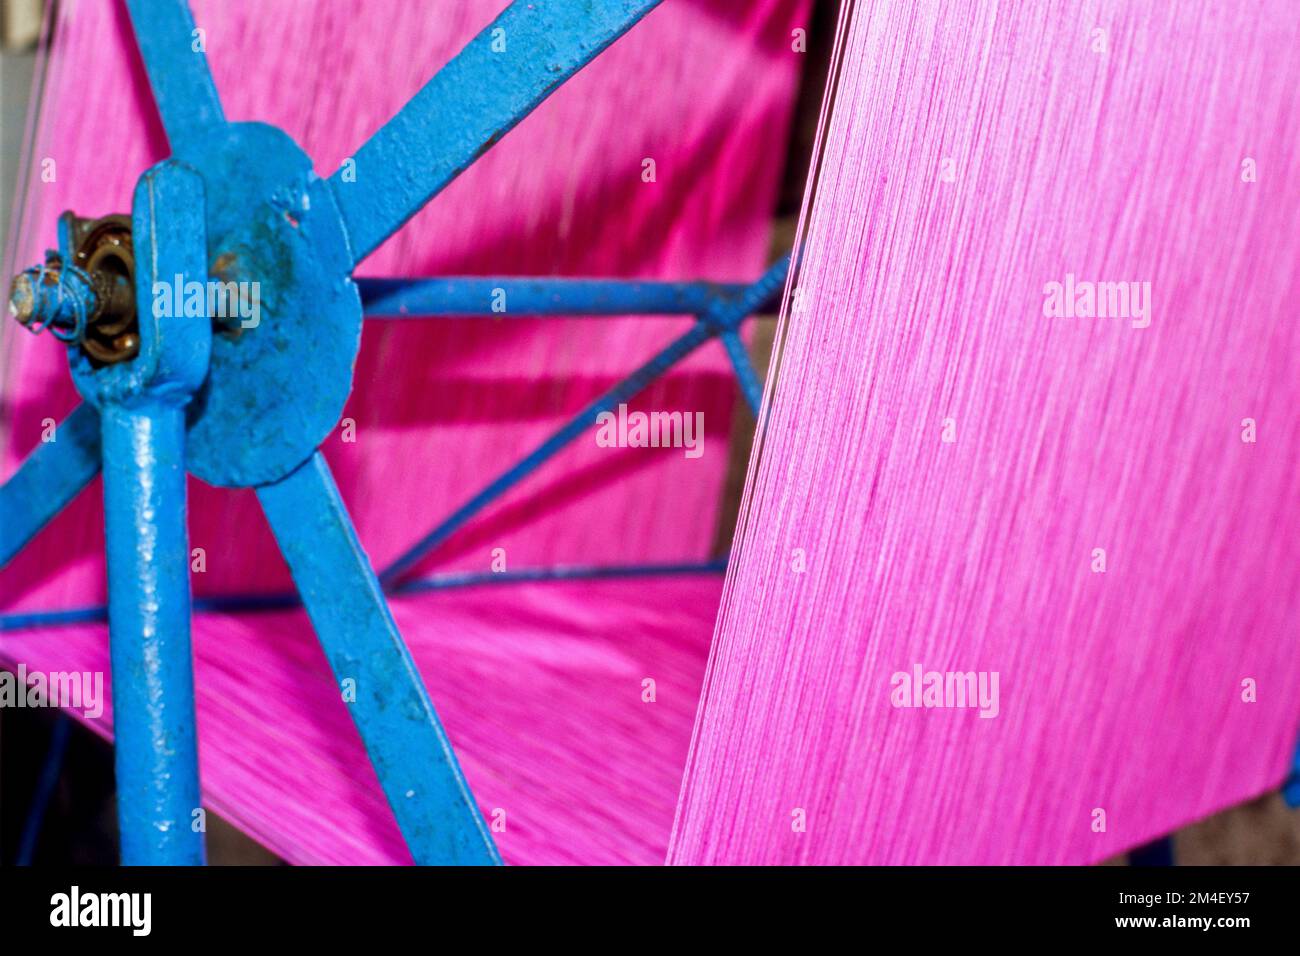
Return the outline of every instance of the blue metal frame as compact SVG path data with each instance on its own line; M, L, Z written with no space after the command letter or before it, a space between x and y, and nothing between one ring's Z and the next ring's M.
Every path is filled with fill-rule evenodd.
M184 408L158 403L132 408L112 404L103 413L105 531L108 573L111 670L113 690L117 801L122 863L128 865L145 863L202 864L204 857L202 834L191 827L200 801L190 630L189 555L185 523Z
M125 0L173 158L142 176L134 207L138 303L150 303L153 279L256 279L269 284L278 308L272 330L215 339L207 323L162 318L139 306L140 354L126 363L101 367L89 361L68 330L70 371L85 400L0 490L0 565L6 563L104 467L109 607L0 616L0 630L108 618L113 666L123 863L200 863L203 837L191 824L199 803L185 519L185 471L220 484L254 486L321 643L340 681L355 680L356 700L349 705L414 859L423 863L500 863L496 850L319 451L320 422L337 418L339 368L349 386L363 302L366 316L488 314L496 289L507 291L507 315L681 314L698 317L691 330L602 397L408 552L408 565L389 570L389 583L402 592L491 581L655 573L716 573L726 562L616 568L561 568L411 580L402 573L448 533L571 441L596 412L628 398L712 336L721 336L752 408L757 408L758 383L736 332L744 318L771 297L789 262L779 263L757 285L530 279L362 280L359 292L347 273L555 89L657 5L657 0L518 0L440 71L329 180L315 178L309 160L280 130L227 122L203 53L193 47L195 24L185 0ZM41 309L71 308L83 319L95 305L83 276L70 266L70 219L59 230L65 266L57 295L35 295ZM300 352L292 332L307 302L318 308L329 289L325 320L336 347ZM251 383L267 384L276 399L317 388L299 401L265 401L231 433L223 424ZM192 602L198 610L295 606L295 595L235 595Z

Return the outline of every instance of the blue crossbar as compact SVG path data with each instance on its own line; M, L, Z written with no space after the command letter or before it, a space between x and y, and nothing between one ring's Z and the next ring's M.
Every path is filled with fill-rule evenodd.
M762 390L737 331L742 322L772 299L783 286L790 268L790 256L785 256L771 266L760 279L737 293L731 289L708 300L695 324L631 374L583 408L529 454L506 470L400 555L378 575L382 584L389 588L399 583L421 560L484 509L557 454L595 423L599 414L617 409L710 339L721 335L749 405L757 415ZM579 297L570 296L567 312ZM437 280L427 280L425 284L433 287Z
M491 316L495 318L553 316L698 315L722 302L737 300L748 290L748 285L701 282L663 282L586 279L517 278L470 278L397 279L359 278L357 282L367 318L420 318L450 316Z

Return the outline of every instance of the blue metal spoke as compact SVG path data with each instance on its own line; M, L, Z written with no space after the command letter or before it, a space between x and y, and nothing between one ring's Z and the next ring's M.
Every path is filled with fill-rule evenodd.
M494 318L544 316L697 315L724 302L739 299L748 285L701 282L663 282L602 279L448 277L421 279L390 279L358 278L357 282L367 318L389 318L485 315ZM501 300L503 309L493 312L493 303Z
M323 456L319 452L280 481L258 488L259 499L341 689L352 686L356 696L347 703L414 859L420 864L493 864L501 860L424 686L393 619Z
M585 407L535 450L498 477L393 562L379 577L385 585L395 584L427 554L457 531L485 506L517 484L592 426L600 412L613 410L636 395L678 361L690 354L715 334L704 322L697 322L691 329L676 339L636 371Z
M757 417L761 405L763 386L751 361L744 343L737 331L729 330L721 333L720 337L731 362L743 395L752 413Z
M207 62L206 54L198 44L195 24L187 0L126 0L134 33L148 76L154 99L173 152L177 152L183 143L194 140L205 131L226 122L223 111Z
M661 0L516 0L447 64L392 118L354 153L354 167L346 164L329 179L350 236L355 263L361 261L557 88L647 14Z
M200 802L190 626L189 557L186 529L186 474L184 464L185 408L153 400L133 408L109 403L103 410L105 525L108 578L110 646L114 712L116 786L122 863L126 865L201 865L204 860L203 834L191 827Z
M42 443L22 464L12 477L0 489L0 568L6 564L93 479L100 469L100 417L91 405L81 404L57 428L52 442Z
M206 372L211 329L184 316L162 317L140 306L141 354L129 365L93 370L84 361L73 374L81 389L99 405L102 445L110 656L114 710L115 766L121 857L123 865L202 865L205 858L203 828L194 824L201 810L191 637L191 606L186 508L186 405ZM171 160L149 170L138 182L133 200L132 231L141 266L135 273L137 303L149 302L155 283L205 275L207 255L202 216L204 197L202 182L193 171Z

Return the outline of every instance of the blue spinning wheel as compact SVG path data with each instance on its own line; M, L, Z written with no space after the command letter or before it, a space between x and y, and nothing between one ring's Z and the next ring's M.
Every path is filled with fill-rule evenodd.
M191 602L185 513L187 471L216 486L254 488L297 587L297 596L223 598L220 606L302 602L338 680L353 678L362 689L350 709L410 851L418 863L498 864L499 855L385 601L427 552L589 427L597 414L627 400L712 337L723 341L749 406L757 411L761 388L738 333L742 321L782 289L790 261L781 260L753 285L518 279L353 280L354 268L547 96L653 9L660 0L520 0L508 7L327 180L314 175L310 159L283 131L265 124L227 122L203 53L191 49L195 26L185 0L126 0L132 24L172 155L143 174L135 190L132 214L90 221L64 214L55 251L14 280L10 310L30 331L48 330L67 345L71 373L84 402L0 489L0 564L6 563L99 472L103 470L119 821L124 864L201 864L204 834L193 823L200 806L190 633ZM535 315L659 313L696 315L692 328L591 404L378 574L372 569L318 446L336 425L349 393L363 320L368 315L488 314L493 290L506 289L512 312ZM156 287L184 287L257 288L261 309L256 323L157 308ZM499 30L510 37L508 57L492 48ZM27 615L22 624L48 623L60 615Z

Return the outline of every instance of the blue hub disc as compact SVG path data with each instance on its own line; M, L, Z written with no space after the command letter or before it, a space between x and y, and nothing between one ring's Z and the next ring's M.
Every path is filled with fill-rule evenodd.
M228 487L256 486L280 479L308 458L337 423L349 394L362 326L361 300L350 276L352 259L346 233L329 185L314 174L309 157L281 130L259 123L229 124L198 145L175 156L198 171L205 183L209 280L236 286L238 308L215 322L209 375L190 405L186 454L188 470L208 483Z

